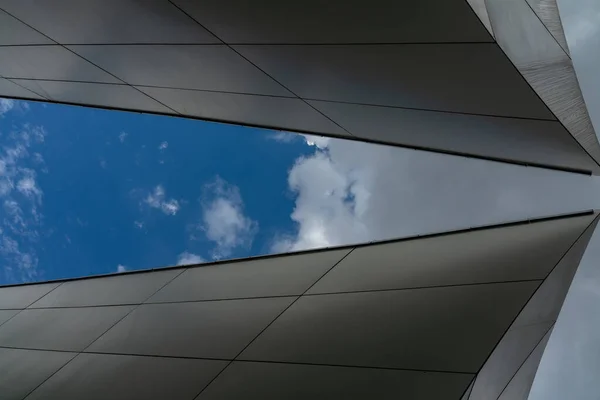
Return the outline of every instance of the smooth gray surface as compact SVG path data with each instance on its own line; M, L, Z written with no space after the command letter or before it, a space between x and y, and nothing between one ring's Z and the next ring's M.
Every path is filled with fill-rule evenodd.
M493 36L493 32L491 24L485 3L485 0L466 0L476 14L482 23L486 28L492 37Z
M254 299L225 301L142 305L115 326L92 345L88 351L134 354L232 359L293 300L293 296L283 298Z
M41 284L22 286L4 287L0 289L0 309L24 309L58 286L61 283L48 283L46 284Z
M529 224L405 241L357 248L309 290L308 294L368 290L392 289L489 282L496 282L535 279L544 279L551 270L593 220L594 214L580 217L554 220Z
M300 2L285 2L274 0L261 0L249 2L241 0L204 0L200 2L192 0L175 0L177 4L225 42L233 43L374 43L431 42L462 42L493 41L463 0L425 0L415 1L373 0L366 5L363 1L333 0L327 1L311 0Z
M543 283L514 322L513 327L526 326L532 324L537 324L545 322L554 322L557 318L580 262L586 250L587 246L597 224L597 221L594 222L574 245L550 274Z
M0 346L52 350L81 351L91 343L134 307L128 306L104 307L56 309L24 310L0 327Z
M19 310L0 310L0 325L4 324L7 321L19 312Z
M504 336L477 376L471 395L471 399L484 400L496 400L518 370L545 335L553 327L553 322L525 326L511 330Z
M303 101L298 99L277 97L189 90L184 90L146 87L137 87L149 95L184 115L189 115L203 118L229 121L233 123L267 126L319 133L327 133L341 135L348 135L345 131Z
M285 46L266 45L262 46L238 45L233 47L262 69L302 98L379 105L383 105L480 114L554 119L553 115L528 86L495 43L439 45L376 45L346 46L342 45L310 46L305 45Z
M95 106L118 107L128 109L158 112L165 113L174 113L173 111L156 101L135 89L126 85L88 83L56 81L28 80L15 79L14 81L32 91L41 95L50 100L73 103L85 104Z
M0 45L11 45L34 44L40 44L53 43L53 42L34 30L11 16L0 10ZM0 7L2 7L2 2L0 2Z
M185 88L284 96L293 97L289 92L225 45L187 45L137 46L133 45L109 46L69 46L69 48L129 83L133 85L142 85Z
M486 358L538 284L537 281L507 284L479 285L458 287L311 296L303 296L287 310L240 355L241 360L280 361L340 365L350 365L462 372L477 372Z
M543 353L551 333L551 331L546 334L541 342L537 345L535 349L518 371L497 400L527 400Z
M500 159L591 170L599 168L590 156L581 150L580 146L565 128L557 121L546 121L478 116L375 106L319 101L308 101L311 105L338 123L353 135L362 138L430 149L445 150Z
M463 395L461 398L461 400L469 400L471 391L472 391L473 386L474 382L472 381L467 390Z
M532 8L536 15L548 30L564 51L569 55L569 51L558 8L556 0L526 0L529 6Z
M4 400L22 400L30 392L61 367L74 357L76 353L41 351L0 348L0 397Z
M231 399L270 399L275 400L288 399L292 400L309 399L408 399L412 400L451 399L458 398L472 379L472 375L406 371L402 371L302 365L243 362L233 362L196 400Z
M120 83L119 81L100 69L60 46L13 46L9 47L0 47L0 75L7 78L41 79L60 80L87 81L111 83Z
M300 295L346 255L351 250L347 249L284 257L204 266L190 268L149 299L148 302L182 301L216 299L271 296Z
M72 281L64 283L58 288L32 305L31 308L48 307L66 307L132 304L138 304L147 299L182 271L179 269L168 270L126 275L121 275Z
M0 92L3 96L24 98L28 98L33 99L42 100L42 97L32 92L17 85L10 81L0 77Z
M225 366L227 362L217 361L142 357L115 355L81 354L31 394L27 399L96 400L143 400L154 399L191 400Z
M497 41L507 55L536 92L558 118L589 153L597 159L600 159L600 145L594 131L569 57L536 15L525 0L487 0L487 7Z
M220 43L217 39L172 5L165 0L0 0L0 7L60 43L67 44L149 43Z

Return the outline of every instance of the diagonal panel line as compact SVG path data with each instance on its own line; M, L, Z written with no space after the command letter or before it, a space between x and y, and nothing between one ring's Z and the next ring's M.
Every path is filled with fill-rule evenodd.
M268 324L250 341L247 344L235 357L231 360L229 362L204 388L203 387L200 391L193 399L197 399L201 394L205 390L248 348L260 335L264 332L305 294L315 285L328 273L339 264L354 251L355 248L351 248L349 252L344 255L341 259L334 263L332 267L330 268L317 279L299 296L298 296L286 307Z
M560 44L558 40L541 18L531 5L528 0L521 0L524 1L531 10L547 32L552 38L569 59L571 61L571 57L568 51ZM558 5L556 4L557 9L557 13L559 20L559 24L560 24L564 35L564 29L562 26L562 21L560 21L560 16L558 8ZM565 42L566 40L566 34L565 36Z
M259 67L253 62L239 52L229 44L224 41L220 38L217 35L202 24L180 7L171 0L168 0L170 4L171 4L188 17L196 23L202 28L214 36L232 51L254 67L279 85L286 90L294 95L298 99L302 101L312 109L327 119L347 133L351 136L355 136L348 131L348 130L313 106L294 92L271 75Z
M64 282L59 283L57 286L38 298L37 298L32 302L25 307L26 308L19 309L19 311L4 322L0 323L0 327L2 326L18 315L20 314L27 309L32 305L46 296L55 290L63 284Z

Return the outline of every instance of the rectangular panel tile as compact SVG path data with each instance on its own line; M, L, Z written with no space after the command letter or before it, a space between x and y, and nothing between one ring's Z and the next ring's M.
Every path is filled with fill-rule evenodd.
M42 100L43 98L37 94L19 86L11 81L1 78L0 79L0 97L17 97L34 99L38 100Z
M266 96L185 90L144 87L137 87L141 90L168 106L185 115L218 120L241 124L249 124L284 129L306 131L318 133L329 133L341 135L348 135L345 131L303 101L298 99Z
M61 367L74 357L76 353L42 351L10 349L0 348L0 395L3 400L22 400L29 393Z
M343 258L350 250L336 250L308 254L287 256L190 268L151 298L148 302L179 301L236 298L270 296L300 295L328 270Z
M521 225L419 239L357 248L342 261L312 288L309 293L323 293L436 286L537 279L544 279L570 247L592 222L594 214Z
M5 287L0 287L0 309L24 309L59 285L61 283L50 283L46 284L41 284Z
M0 2L1 7L60 43L77 44L136 43L220 43L220 41L167 1L163 0L54 0L22 0L10 1Z
M58 288L31 306L31 308L48 307L66 307L129 304L137 304L141 303L181 272L180 269L173 270L155 271L146 273L119 275L66 282Z
M1 325L7 321L19 312L19 310L0 310L0 325Z
M544 104L530 88L496 44L466 44L444 45L429 44L425 45L320 45L316 46L302 45L286 46L265 45L261 46L239 45L233 47L268 74L302 98L379 105L419 108L423 109L481 114L555 119Z
M377 0L369 2L333 0L325 2L317 0L311 0L299 2L285 2L274 0L264 0L249 2L241 0L204 0L200 2L192 0L176 0L175 2L198 21L226 42L236 43L375 43L493 41L463 0L423 0L412 2L388 0Z
M256 339L240 356L240 360L272 361L381 367L476 373L538 284L534 282L520 283L393 291L311 296L305 296L299 299Z
M368 139L430 149L434 149L514 161L591 171L598 169L598 166L558 121L546 121L490 117L384 107L320 101L309 101L309 103L346 129L355 136Z
M174 113L173 111L135 89L126 85L71 82L35 80L28 80L14 79L15 82L53 101L65 102L96 106L103 106L128 109L169 113Z
M282 399L291 400L312 399L316 400L345 399L408 399L412 400L457 399L462 393L472 379L473 375L390 370L285 364L244 362L233 362L196 400L231 399L251 399L278 400Z
M205 302L142 305L99 339L90 347L89 351L149 355L214 358L233 358L286 307L295 299L291 297L279 298Z
M133 308L128 306L120 307L101 307L85 308L25 310L0 327L0 346L40 349L74 351L81 351Z
M289 92L226 46L211 45L207 46L196 45L182 46L175 45L153 46L70 46L68 47L132 85L170 87L274 95L293 97Z
M9 78L65 80L119 83L119 81L105 72L60 46L14 46L10 47L0 47L0 75Z
M90 354L81 354L31 394L28 399L94 400L117 399L138 400L158 399L181 400L190 400L210 382L227 363L222 361L197 360Z
M51 40L1 10L0 11L0 45L12 45L35 44L49 44L53 43ZM4 6L4 3L0 3L0 7Z

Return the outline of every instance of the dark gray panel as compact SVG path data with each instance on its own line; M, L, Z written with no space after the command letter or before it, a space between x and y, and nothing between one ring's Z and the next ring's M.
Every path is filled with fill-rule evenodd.
M229 121L235 123L268 126L286 129L343 135L347 135L347 133L324 116L301 100L290 98L199 91L143 87L137 87L141 90L182 114L204 118Z
M196 45L184 46L173 45L157 46L127 46L68 46L73 50L131 84L140 85L185 88L285 96L292 97L289 92L226 46L211 45L207 46Z
M485 26L489 33L493 36L493 32L492 29L491 24L485 3L485 0L466 0L476 14L480 20L483 25Z
M363 138L391 143L448 151L507 160L591 171L600 168L558 121L547 121L489 117L383 107L319 101L309 101L309 103L349 131L352 135Z
M490 37L463 0L422 0L413 2L388 0L374 0L367 5L360 1L331 0L326 2L315 0L296 2L265 0L248 2L241 0L204 0L200 2L192 0L175 0L177 4L225 42L236 43L371 43L492 41Z
M0 327L0 346L40 349L74 351L81 351L133 308L128 306L120 307L101 307L66 309L52 309L24 310Z
M9 47L0 47L0 75L9 78L64 80L86 81L112 83L120 83L116 79L98 68L60 46L11 46Z
M5 97L18 97L36 99L41 100L43 98L35 93L23 88L8 80L0 78L0 96Z
M19 312L19 310L0 310L0 325L1 325L7 321Z
M257 338L239 357L243 360L256 360L366 366L464 372L474 373L478 370L526 301L537 286L537 282L520 283L409 290L309 296L302 297Z
M294 297L208 302L142 305L94 343L89 350L93 352L101 352L209 358L233 358L265 327L284 309L293 301Z
M227 363L222 361L178 359L113 355L81 354L31 394L27 399L96 400L112 399L117 400L142 400L155 399L190 400L210 382Z
M86 83L56 81L28 80L14 79L14 81L23 86L53 101L74 103L97 106L119 107L123 108L166 113L173 113L173 111L133 88L125 85Z
M56 352L10 349L0 348L0 391L2 400L21 400L30 392L61 367L74 357L77 353Z
M233 362L196 400L229 399L287 399L292 400L317 399L408 399L413 400L454 399L458 398L472 379L472 375L388 370L321 366L243 362Z
M176 8L164 0L84 0L4 0L0 2L0 7L14 15L60 43L76 44L140 43L220 43L217 39Z
M63 283L60 287L32 305L31 308L48 307L65 307L132 304L141 303L181 272L181 269L149 272L138 274L116 275L112 276L72 281Z
M1 10L0 11L0 45L11 45L34 44L42 44L53 43L52 41L42 35ZM0 7L4 4L0 1Z
M551 270L593 220L594 214L578 217L560 219L536 223L427 238L357 248L315 285L308 293L322 293L434 286L536 279L544 279Z
M350 251L346 249L307 254L246 261L190 268L151 298L148 302L180 301L269 296L301 295L305 291L320 277L344 257Z
M500 394L530 354L535 348L552 326L553 322L522 327L510 330L503 338L477 376L472 392L472 399L497 399Z
M554 117L522 78L496 44L467 44L445 45L430 44L426 45L373 45L351 46L338 45L314 46L299 45L293 46L262 46L240 45L233 47L300 97L316 100L325 100L482 114L554 119Z
M460 399L463 400L468 400L470 399L470 395L473 387L474 382L471 382L471 383L468 388L466 392L464 393L462 398Z
M42 284L18 286L0 288L0 309L24 309L59 285L61 283L50 283L46 284Z
M541 359L548 340L551 333L550 331L538 345L533 352L521 367L497 400L527 400L529 395L530 390Z
M563 303L587 246L597 224L597 221L594 222L574 245L546 279L524 309L519 315L514 324L515 327L556 321Z

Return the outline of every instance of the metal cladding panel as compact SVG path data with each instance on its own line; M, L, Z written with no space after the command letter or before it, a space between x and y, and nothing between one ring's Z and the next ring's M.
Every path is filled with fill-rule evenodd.
M0 46L0 75L6 78L39 79L79 81L87 81L107 83L121 83L120 81L97 67L61 46L51 46Z
M397 399L426 400L446 398L457 399L472 379L472 375L393 370L288 364L245 362L235 361L195 400L238 399L244 398L251 399L278 400L283 399L296 400L313 399L318 400L341 399Z
M33 392L27 399L96 400L114 399L141 400L155 399L192 400L227 364L222 361L140 357L119 355L80 354L76 358Z
M251 360L395 368L476 373L506 329L537 287L539 282L528 282L390 291L325 295L303 296L288 309L255 340L240 356L239 360Z
M55 307L69 307L98 306L128 304L139 304L151 296L179 274L182 270L169 269L171 270L158 271L141 274L131 274L103 277L65 282L61 286L30 306L30 308Z
M586 151L597 160L600 160L600 146L589 117L571 60L566 52L558 43L525 0L486 0L487 8L498 44L530 85Z
M145 43L219 43L218 39L201 27L166 0L51 0L1 0L0 7L59 43L72 44Z
M132 87L126 85L55 81L14 79L13 81L49 100L70 103L109 107L119 107L124 109L150 111L164 113L176 113L167 107L166 107L150 97Z
M336 250L330 251L299 255L292 257L280 257L189 268L147 301L151 303L158 302L189 301L240 298L274 296L286 296L301 295L324 274L341 260L351 250Z
M472 391L474 381L473 383L472 381L468 388L466 392L465 392L461 398L461 400L470 400L470 395Z
M92 345L89 350L93 352L185 357L232 359L295 299L294 297L271 298L187 303L154 304L142 305L112 328Z
M309 290L308 294L354 291L407 288L538 279L543 280L588 227L593 220L594 214L573 218L563 219L492 229L357 248Z
M97 45L93 46L69 46L67 47L132 85L168 87L172 88L195 89L293 97L291 93L228 47L224 45Z
M465 113L545 119L555 118L545 105L528 86L496 44L490 43L445 45L441 44L364 45L360 46L333 45L237 45L232 47L302 99L321 100Z
M158 88L139 86L137 88L157 100L182 114L213 120L272 127L320 134L325 133L344 136L349 136L347 132L301 99L258 95L241 94L207 91Z
M556 0L526 0L529 6L532 8L536 15L552 35L566 53L569 54L568 46L562 24Z
M427 150L445 150L461 154L536 165L553 165L559 167L586 170L600 170L595 161L582 150L580 146L559 121L552 121L505 118L397 108L323 101L309 100L308 103L344 128L352 135L359 138L386 143L394 143Z
M49 283L45 284L41 284L26 286L19 286L0 288L0 309L24 309L39 299L58 286L61 283Z
M363 1L333 0L325 2L318 0L309 0L301 2L283 2L275 0L261 0L249 2L242 0L174 0L176 4L226 43L272 44L277 43L354 43L473 42L491 42L492 38L474 16L464 0L430 0L410 1L374 0L367 4Z
M0 392L2 400L22 400L33 390L74 357L76 353L12 349L0 348Z
M0 45L18 45L41 44L48 44L53 43L52 41L16 19L15 18L0 10ZM3 5L0 1L0 7Z
M0 325L4 324L6 322L19 312L19 310L0 310Z
M53 309L24 310L11 319L0 327L0 346L49 350L80 351L84 349L115 323L126 315L134 307L121 306L116 307L67 308Z
M28 99L43 100L44 98L10 81L0 77L0 94L4 96L13 97L23 98Z

